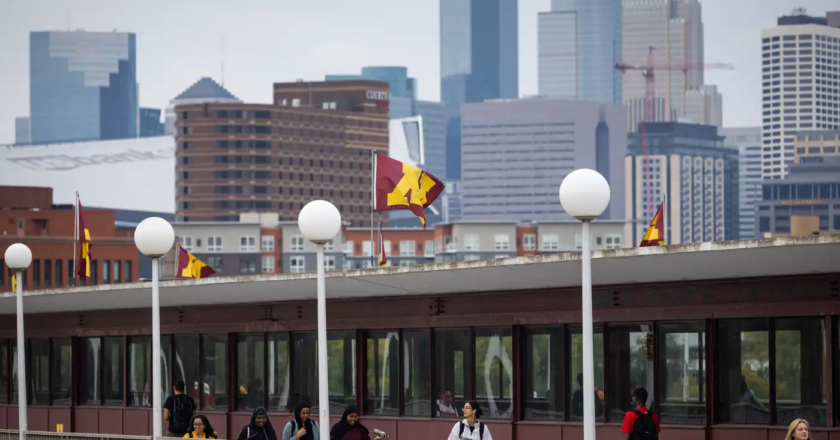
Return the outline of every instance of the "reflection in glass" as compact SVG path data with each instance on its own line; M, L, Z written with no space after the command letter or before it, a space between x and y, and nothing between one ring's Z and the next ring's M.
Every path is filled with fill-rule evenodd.
M52 405L71 405L72 372L73 362L72 344L70 338L54 338L52 342Z
M769 380L770 370L768 321L764 319L742 319L740 320L723 320L718 322L718 347L716 353L719 360L718 374L719 388L718 396L719 402L719 417L721 422L741 424L770 424L770 401Z
M79 365L78 369L79 383L78 387L79 399L79 403L83 405L101 405L101 386L99 378L101 342L100 338L81 338L79 341Z
M367 333L366 342L366 370L365 410L367 414L399 416L399 335L397 331L375 331Z
M49 405L49 349L50 345L48 339L30 339L28 346L29 353L27 355L29 361L27 367L28 396L29 405Z
M293 411L294 409L289 406L290 375L290 368L288 355L289 351L289 346L287 334L283 333L273 333L268 336L269 341L268 350L269 372L268 394L269 402L269 411Z
M129 338L128 357L129 376L128 381L129 393L128 404L131 406L151 406L152 401L151 388L151 370L152 366L151 353L151 337L147 336L140 336Z
M654 363L654 339L651 325L616 325L609 328L610 370L611 385L609 390L610 402L610 421L616 421L623 420L626 413L633 409L630 398L633 390L640 387L646 389L648 393L648 400L645 407L652 408L655 394L653 361Z
M563 328L559 327L538 328L526 327L524 330L525 334L522 384L523 418L541 420L564 420L563 377L565 366L563 360L564 341Z
M797 418L804 418L813 426L827 426L827 386L824 379L826 374L825 338L824 319L816 317L812 318L775 319L775 379L776 401L776 424L788 425Z
M265 392L263 386L265 375L265 339L263 335L237 335L236 406L236 410L253 410L264 405Z
M174 360L170 361L171 364L173 383L166 387L164 395L167 396L173 392L172 389L176 380L183 380L189 395L193 398L197 408L206 409L215 409L215 399L210 392L210 383L203 382L202 390L199 389L199 344L199 336L195 335L176 335L172 336L173 346ZM200 399L203 392L203 405L199 405Z
M329 369L329 376L328 383L330 398L330 413L342 413L347 405L354 404L356 399L355 379L356 375L355 350L356 341L353 332L328 332L328 342L327 346ZM316 413L319 404L318 377L317 334L313 332L299 332L293 334L293 347L294 403L301 401L308 401L313 405L312 410Z
M461 409L464 403L471 398L470 384L473 372L470 354L471 342L469 329L444 329L435 331L435 357L434 376L437 399L435 407L435 417L460 417L462 413Z
M202 347L204 359L204 375L203 380L205 384L205 394L213 399L214 409L227 409L228 405L226 391L227 381L227 339L226 335L202 335Z
M571 420L580 421L583 417L583 337L580 327L570 328L570 350L571 360L569 364L571 368L569 388L572 392L570 415ZM596 421L604 421L604 394L603 390L604 364L603 330L599 327L594 328L593 350L595 377L595 407Z
M660 382L660 422L668 424L691 424L704 425L706 420L705 403L706 399L705 339L704 322L680 322L678 323L662 323L658 328L657 340L661 375Z
M105 405L123 405L123 381L124 361L123 350L124 346L122 337L107 337L103 338L102 360L101 365L103 366L102 371L103 396Z
M484 418L511 418L513 387L513 363L512 330L508 328L501 328L497 329L475 329L475 397L484 411Z
M8 403L9 381L9 340L4 339L0 339L0 404ZM2 270L1 266L0 270Z
M431 404L431 387L430 334L428 330L404 330L402 334L403 338L403 360L404 410L404 416L418 416L429 417Z

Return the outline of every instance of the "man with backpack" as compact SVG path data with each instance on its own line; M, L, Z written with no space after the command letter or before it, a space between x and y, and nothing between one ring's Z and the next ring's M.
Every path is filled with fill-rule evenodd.
M169 422L167 437L181 437L191 431L191 425L192 419L196 412L196 406L194 400L189 396L185 394L185 382L182 380L177 380L173 387L174 394L167 397L163 407L164 411L163 418Z
M660 428L658 415L646 407L648 395L647 391L643 388L637 388L632 392L631 401L634 409L626 413L622 427L622 431L626 440L658 440L659 436Z

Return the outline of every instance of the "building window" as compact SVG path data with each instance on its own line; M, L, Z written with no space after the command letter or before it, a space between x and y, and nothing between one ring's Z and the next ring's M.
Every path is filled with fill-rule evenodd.
M202 409L215 409L215 401L210 393L209 384L205 383L202 387L201 393L199 389L200 378L199 371L199 352L200 340L198 335L174 335L172 338L172 352L175 357L175 362L179 367L173 368L172 381L182 380L187 384L187 388L196 405L199 409L199 397L202 392L204 395ZM168 389L165 385L165 394L169 393L172 385L168 383ZM167 350L163 350L163 342L169 340L162 338L162 350L168 353Z
M380 415L399 416L399 335L397 331L372 331L367 334L365 343L366 355L366 375L365 408L366 413Z
M564 420L564 382L563 377L566 366L564 362L564 332L562 327L550 327L540 328L526 327L523 350L522 398L523 406L522 418L530 420Z
M292 256L290 259L290 273L301 273L305 272L305 257L301 256Z
M9 383L9 352L10 340L6 339L0 339L0 404L4 404L8 403ZM0 272L5 270L4 266L0 266Z
M705 403L706 399L705 336L704 325L702 321L690 322L666 323L659 324L656 336L658 349L657 360L661 377L658 383L662 385L657 393L660 412L660 422L668 424L682 424L705 425L706 421ZM649 396L654 395L649 390Z
M570 383L568 389L572 392L570 414L570 421L581 421L583 416L583 337L580 327L571 327L569 340L570 345L569 350L571 361L567 364L571 370L569 376ZM599 327L594 327L593 349L595 376L595 411L596 421L604 421L604 394L603 390L604 376L604 357L603 330ZM629 393L624 399L629 400Z
M256 237L252 236L240 236L240 252L257 252Z
M429 258L434 258L435 254L435 244L434 240L427 240L425 243L425 248L424 257Z
M334 271L336 268L336 263L335 256L324 256L325 271Z
M272 255L262 255L262 273L274 273L275 261L275 257Z
M121 261L117 260L113 260L113 268L112 275L114 284L115 283L120 283L121 281L120 275Z
M206 264L210 267L218 274L222 273L223 269L223 257L219 256L207 256L206 259Z
M41 284L41 260L35 258L32 262L33 271L32 276L33 287L39 287Z
M610 234L605 236L605 241L606 249L620 249L622 244L622 238L621 234Z
M532 251L536 249L536 235L534 234L525 234L523 237L523 249L527 251Z
M412 416L429 417L429 403L431 399L431 387L430 335L429 330L403 330L402 335L403 358L402 370L404 401L404 416Z
M249 256L247 257L239 257L240 273L243 274L252 274L257 273L256 256Z
M384 249L386 257L387 256L391 256L392 252L391 253L392 246L391 248L392 245L390 240L384 240L384 244L382 246ZM379 250L377 250L377 255L379 252Z
M471 337L469 329L435 329L434 386L438 390L435 417L462 417L461 407L471 398L471 382L473 375L471 352Z
M416 260L412 259L404 259L400 260L398 265L401 266L411 266L417 264Z
M30 394L28 398L28 405L49 405L49 389L50 371L49 356L50 346L49 339L29 339L27 346L27 370L28 390ZM17 395L15 400L17 403Z
M108 405L123 406L123 337L93 337L79 339L79 403L83 405Z
M362 256L366 256L368 257L372 255L372 242L368 240L366 240L362 242Z
M480 251L480 239L478 234L465 234L464 239L464 251Z
M542 234L542 251L554 251L559 250L559 234Z
M574 236L575 242L575 249L578 250L582 250L582 235L580 234L575 234L575 238Z
M275 241L273 236L269 235L263 235L261 238L261 243L262 251L266 252L269 251L273 251L274 249L274 245Z
M328 332L327 351L328 349L330 405L337 407L345 407L356 402L356 340L353 332L334 332ZM316 332L301 332L293 334L293 366L292 370L295 395L301 399L305 399L313 405L313 411L317 411L319 403L318 382L317 375L312 371L318 371L317 336Z
M204 391L205 399L210 399L214 405L214 409L225 410L228 406L226 401L227 373L227 335L201 335L202 351L204 364L203 373Z
M124 266L124 279L127 281L125 282L129 282L133 281L132 274L132 262L130 261L125 261Z
M128 404L131 406L151 406L152 400L152 376L151 372L152 364L152 356L151 337L147 336L139 336L129 338L128 347L128 381L129 393Z
M265 335L237 335L236 362L236 383L238 387L236 391L236 410L252 410L264 406L265 394Z
M640 387L646 389L648 393L647 407L651 408L656 390L654 384L653 366L654 362L654 341L652 325L617 325L609 327L609 357L611 361L609 367L610 387L607 391L609 396L610 408L609 421L623 420L626 413L634 409L631 404L629 397L634 389Z
M333 240L331 240L326 243L325 242L324 248L325 252L334 252L335 250L335 245Z
M71 406L71 401L72 379L73 359L72 346L70 338L54 338L52 341L52 366L51 370L52 380L52 405ZM3 350L0 350L1 355ZM3 373L0 373L1 378Z
M103 275L102 273L103 284L110 284L110 275L111 261L109 260L104 260L102 268Z
M223 252L223 242L221 236L207 236L207 252Z
M52 260L46 259L48 260L44 260L44 287L51 287L52 283Z
M290 241L291 245L291 251L294 252L300 252L304 251L304 237L299 235L294 235L296 236L292 236Z
M189 236L179 236L178 242L179 241L180 246L189 252L193 251L192 250L193 242L193 238Z
M475 398L479 401L488 403L488 409L485 415L488 418L508 419L512 417L513 387L513 353L512 330L508 328L498 328L494 329L475 329Z
M401 240L400 243L400 256L415 256L416 246L415 241L411 240Z
M509 235L505 234L495 234L494 239L494 250L499 251L506 251L510 249L510 240Z
M268 400L268 404L270 408L281 408L285 403L287 412L295 409L289 405L290 389L289 376L290 372L289 357L289 341L286 333L272 333L268 335L268 354L267 352L269 382L267 386Z
M466 254L464 257L464 261L477 261L481 259L481 256L477 254Z

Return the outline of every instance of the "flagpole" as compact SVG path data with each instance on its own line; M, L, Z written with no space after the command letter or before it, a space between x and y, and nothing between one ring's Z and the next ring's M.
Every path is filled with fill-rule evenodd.
M175 252L174 259L175 257L174 267L174 271L173 275L176 279L177 278L179 266L180 258L180 251L181 247L178 243L175 246Z
M79 195L77 190L75 194L74 213L74 230L73 237L74 235L73 248L73 273L67 275L72 277L72 285L75 286L75 279L77 271L77 250L76 248L78 240L78 222L79 218L78 215Z
M372 155L371 182L371 210L370 231L371 253L371 264L374 265L376 261L374 255L375 255L374 248L374 215L376 208L375 186L376 174L376 150L374 149L370 151Z

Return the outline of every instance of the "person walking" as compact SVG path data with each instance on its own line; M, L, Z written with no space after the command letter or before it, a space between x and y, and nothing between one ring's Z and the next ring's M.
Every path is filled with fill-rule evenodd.
M359 408L355 405L349 405L345 410L341 418L332 428L330 432L330 440L370 440L370 431L359 422ZM382 440L382 436L376 435L373 440Z
M484 414L478 402L472 400L467 402L462 409L465 419L455 424L447 440L492 440L492 436L487 426L478 420Z
M307 402L301 402L296 406L293 420L288 422L284 428L282 435L282 440L320 440L319 426L315 421L310 419L311 411L311 405Z
M648 394L646 390L640 387L635 389L631 395L631 403L635 409L626 413L621 432L623 433L626 440L657 440L659 437L660 428L658 415L646 407L646 403L648 398Z
M793 421L789 426L785 440L811 440L810 431L810 426L806 419L798 418Z
M243 428L238 436L238 440L278 440L275 432L268 418L266 408L260 407L254 410L250 423Z
M173 395L168 396L163 406L164 411L163 418L168 421L168 437L176 437L181 438L191 430L191 422L196 412L196 408L194 400L185 394L185 384L183 380L177 380L173 387Z
M206 416L202 415L196 415L192 420L191 424L192 428L188 433L183 436L183 438L219 439L217 433L212 426Z

